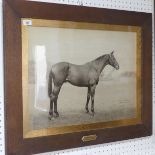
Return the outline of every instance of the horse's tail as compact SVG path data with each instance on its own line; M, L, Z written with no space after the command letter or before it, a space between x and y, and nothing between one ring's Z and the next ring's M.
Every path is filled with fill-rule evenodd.
M51 97L52 91L52 72L51 70L49 74L48 85L48 96Z

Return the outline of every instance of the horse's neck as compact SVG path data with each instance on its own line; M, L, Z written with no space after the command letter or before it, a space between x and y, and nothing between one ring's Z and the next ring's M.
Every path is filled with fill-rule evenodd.
M96 70L98 73L99 75L108 63L109 55L104 55L98 59L94 60L93 62L93 66Z

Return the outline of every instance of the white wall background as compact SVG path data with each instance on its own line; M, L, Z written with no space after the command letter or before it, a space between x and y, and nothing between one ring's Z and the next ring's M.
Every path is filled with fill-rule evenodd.
M155 155L155 121L153 118L153 135L150 137L141 138L118 142L98 145L67 150L41 154L39 155L132 155ZM146 12L153 13L153 0L39 0L42 1L57 3L69 4L80 5L96 7L109 8L123 10L137 11L142 12ZM4 155L5 154L4 147L5 147L4 140L4 96L3 88L4 90L3 83L3 50L2 33L3 35L2 28L2 0L0 0L0 155ZM154 92L155 86L155 79L154 81L155 75L155 68L153 64L153 99L154 102L155 95L155 90ZM153 110L153 117L155 117L155 107ZM154 65L154 51L152 56L153 62ZM153 101L153 105L155 104L155 101L154 103ZM154 46L154 41L153 44Z
M2 0L0 0L0 155L4 155L5 151L4 150L4 142L5 144L4 138L5 140L4 135L4 96L3 87L4 89L3 84L3 36L2 38L3 34L2 29L3 29L2 24L3 24L2 19Z

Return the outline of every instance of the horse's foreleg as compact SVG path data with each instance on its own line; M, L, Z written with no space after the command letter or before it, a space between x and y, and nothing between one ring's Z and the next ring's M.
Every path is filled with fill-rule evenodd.
M94 111L94 101L95 91L96 85L93 85L91 88L91 103L92 101L91 106L91 111L93 114L93 116L95 112Z
M54 102L54 112L56 115L56 117L59 117L59 114L57 110L57 97Z
M90 88L88 87L87 95L87 99L85 107L87 113L89 113L88 104L89 104L90 96Z
M50 101L50 106L49 115L50 115L49 119L51 119L53 116L53 100L51 96Z

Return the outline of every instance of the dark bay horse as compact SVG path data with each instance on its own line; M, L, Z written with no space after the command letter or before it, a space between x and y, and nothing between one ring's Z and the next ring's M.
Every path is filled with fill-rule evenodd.
M54 112L57 118L59 115L59 114L57 110L57 101L60 90L63 84L63 83L68 82L75 86L82 87L87 87L88 89L87 95L87 99L85 107L87 114L89 111L88 106L90 98L91 96L91 111L94 115L94 101L95 89L99 81L99 77L102 71L106 65L110 65L116 69L117 70L119 69L119 65L114 56L114 51L109 54L106 54L99 57L92 61L86 63L82 65L77 65L66 62L63 62L57 63L54 65L52 67L49 74L48 89L48 93L50 100L50 109L49 113L50 117L53 117L53 106L54 108ZM53 91L52 88L52 82L54 85Z

